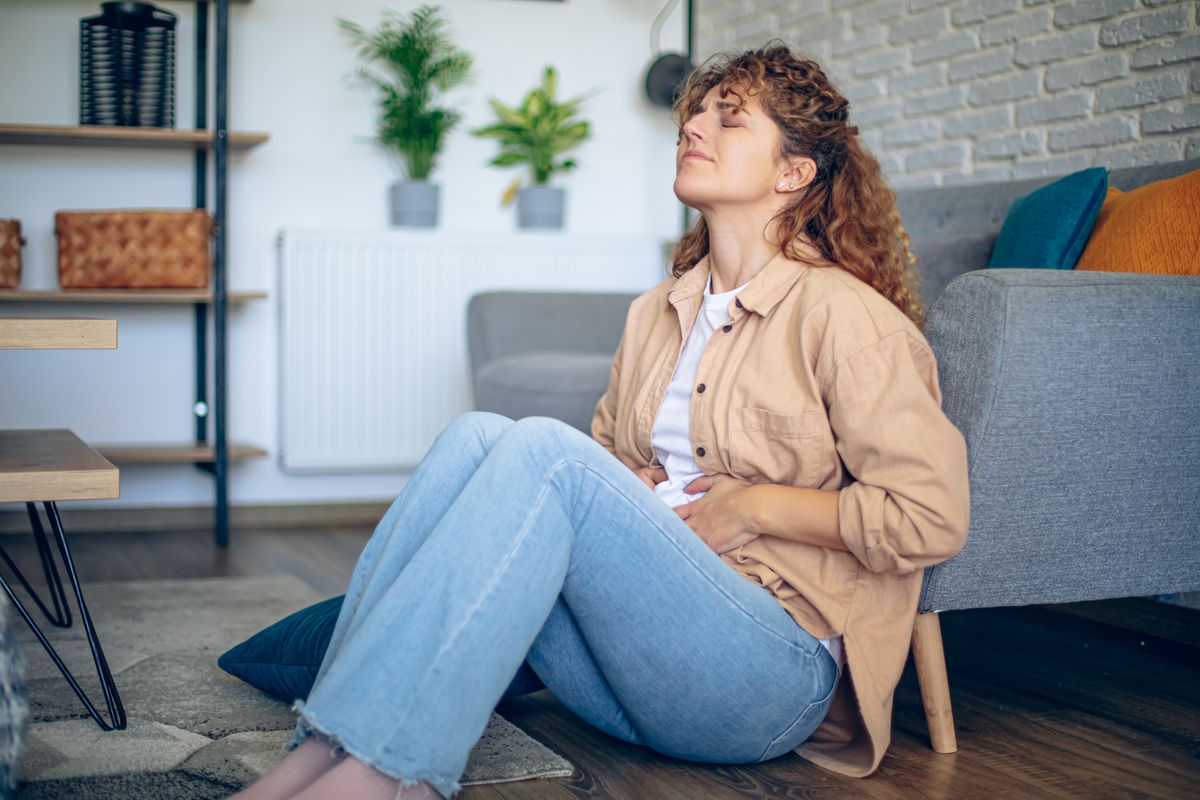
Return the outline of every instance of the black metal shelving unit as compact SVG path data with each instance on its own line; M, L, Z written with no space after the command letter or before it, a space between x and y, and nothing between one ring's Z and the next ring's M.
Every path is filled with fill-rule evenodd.
M214 479L214 537L217 548L228 548L230 533L229 494L228 492L230 460L266 456L265 450L240 444L231 452L227 422L228 374L227 353L227 327L230 298L227 279L228 237L228 179L230 146L243 150L266 141L266 134L231 134L228 123L230 0L195 0L195 130L151 128L0 124L0 144L79 145L192 148L194 163L194 208L211 210L213 221L213 253L209 292L106 289L88 292L0 291L0 301L193 303L194 331L194 445L97 448L120 454L120 461L128 463L190 463ZM213 56L213 127L208 128L210 42ZM237 293L235 301L263 298L262 292ZM211 206L208 149L213 151ZM211 371L209 310L211 305ZM252 0L233 0L244 5ZM215 18L215 32L209 23Z

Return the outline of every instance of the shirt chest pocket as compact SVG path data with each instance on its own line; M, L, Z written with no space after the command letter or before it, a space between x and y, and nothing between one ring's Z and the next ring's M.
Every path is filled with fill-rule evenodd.
M799 486L817 485L825 467L827 424L824 414L819 409L792 416L754 407L734 408L730 428L730 464L735 476L753 482L765 482Z

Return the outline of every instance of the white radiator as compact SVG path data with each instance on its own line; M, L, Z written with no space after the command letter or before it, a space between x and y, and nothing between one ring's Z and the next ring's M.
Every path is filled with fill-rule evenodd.
M448 232L288 229L280 233L280 459L283 470L298 472L409 470L418 464L438 433L454 418L472 408L466 334L466 306L472 294L493 289L643 292L666 278L664 244L659 238L599 235L581 236L550 232L469 234Z

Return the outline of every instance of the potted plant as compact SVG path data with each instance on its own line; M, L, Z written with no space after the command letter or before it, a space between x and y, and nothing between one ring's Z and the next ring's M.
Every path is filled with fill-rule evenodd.
M449 42L438 6L422 5L410 15L401 15L385 9L383 21L375 31L369 32L347 19L339 18L338 25L358 46L358 54L369 63L379 63L385 72L383 76L361 68L356 73L362 82L378 90L379 125L376 141L384 148L400 156L401 179L391 186L393 225L432 227L437 225L439 187L428 181L446 136L461 120L459 111L434 106L434 95L469 81L473 58Z
M590 122L573 118L585 95L560 103L555 100L557 76L553 66L546 66L541 85L526 94L519 108L512 108L493 98L488 100L499 122L470 131L475 136L496 138L501 146L501 152L489 162L492 166L504 167L527 163L531 170L532 184L518 190L520 179L515 179L502 196L502 202L507 206L516 195L518 210L518 227L523 228L563 228L564 189L546 185L555 173L568 171L578 166L575 158L556 160L559 156L581 144L590 134Z

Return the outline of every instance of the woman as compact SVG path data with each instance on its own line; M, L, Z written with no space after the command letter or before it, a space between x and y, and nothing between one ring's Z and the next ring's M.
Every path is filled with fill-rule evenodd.
M969 510L965 439L943 414L934 356L918 327L924 320L913 290L912 258L891 194L848 120L847 104L815 63L772 45L716 61L692 74L675 107L680 126L675 193L702 216L677 246L672 277L632 302L606 391L595 409L590 438L554 419L467 412L442 431L380 524L357 564L326 656L282 763L237 798L449 798L497 701L543 684L572 712L614 737L678 758L717 763L757 763L793 750L844 775L868 775L878 766L890 737L891 698L906 657L923 567L951 557L965 542Z

